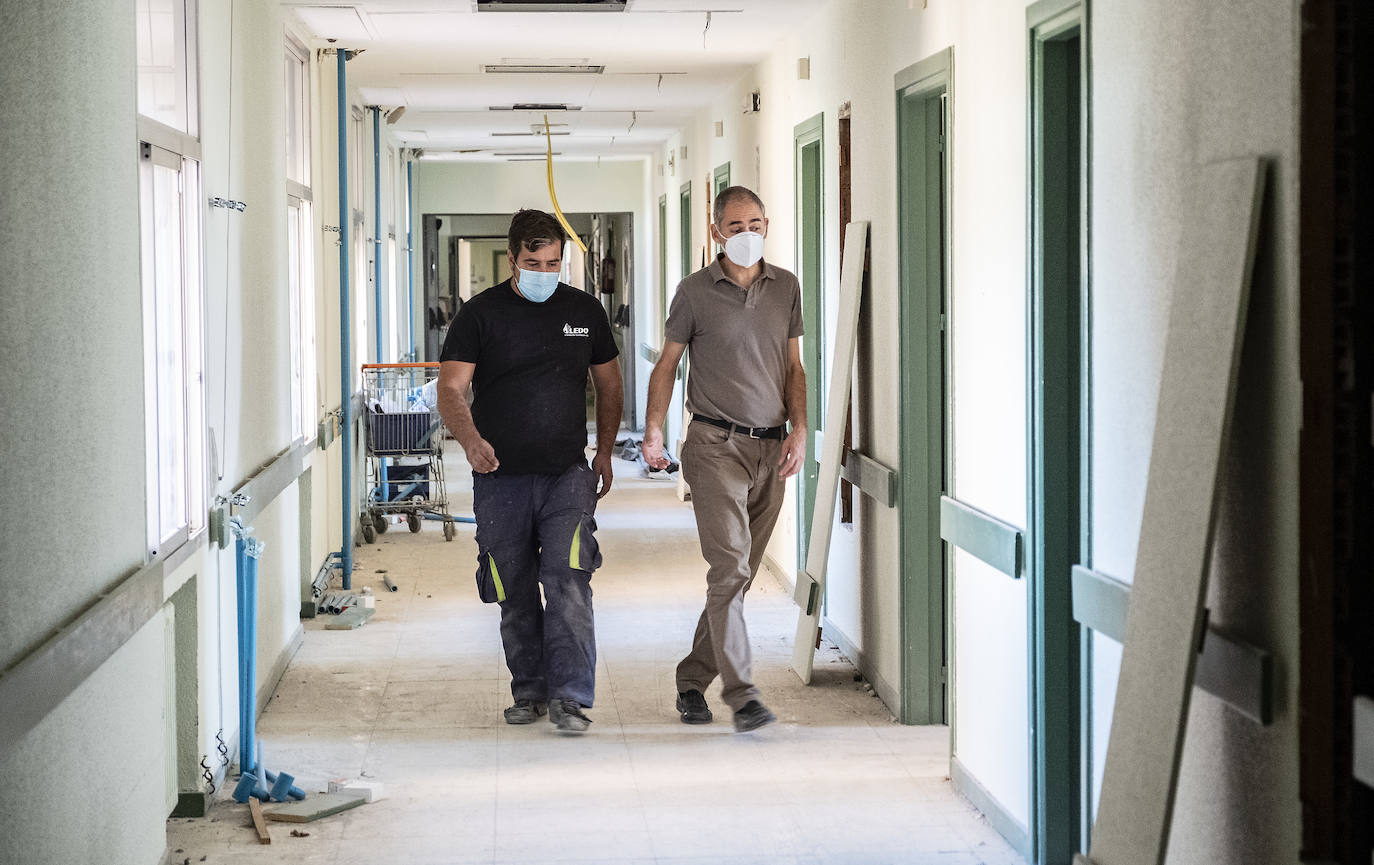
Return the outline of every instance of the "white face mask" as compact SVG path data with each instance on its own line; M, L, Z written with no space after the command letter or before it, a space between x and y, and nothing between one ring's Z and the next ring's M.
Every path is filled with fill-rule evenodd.
M741 267L751 267L761 259L763 255L764 237L758 233L745 231L731 236L724 242L724 250L728 258L735 264Z

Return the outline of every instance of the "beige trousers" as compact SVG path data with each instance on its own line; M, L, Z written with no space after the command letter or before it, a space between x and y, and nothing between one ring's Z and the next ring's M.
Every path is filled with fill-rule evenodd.
M744 596L753 582L782 505L785 481L777 475L782 442L775 439L755 439L702 423L690 424L682 449L682 471L690 489L702 553L708 563L706 603L695 632L691 651L676 668L677 690L705 690L718 674L722 680L724 701L735 711L761 695L752 683L750 646L743 611Z

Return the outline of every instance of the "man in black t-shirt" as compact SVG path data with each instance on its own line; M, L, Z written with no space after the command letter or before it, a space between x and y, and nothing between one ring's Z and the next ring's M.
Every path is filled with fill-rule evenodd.
M558 281L566 235L558 220L539 210L520 210L512 220L508 237L508 261L512 278L477 295L464 305L450 326L442 353L438 390L440 412L472 464L478 558L477 583L483 601L500 603L502 640L512 679L513 705L504 712L508 724L529 724L547 711L558 730L581 733L591 723L582 710L593 705L596 654L590 578L602 561L594 534L596 501L611 489L611 457L622 408L623 393L616 348L604 310L595 297ZM586 384L589 372L596 391L596 453L589 467L586 458ZM470 385L475 396L469 408L466 396Z

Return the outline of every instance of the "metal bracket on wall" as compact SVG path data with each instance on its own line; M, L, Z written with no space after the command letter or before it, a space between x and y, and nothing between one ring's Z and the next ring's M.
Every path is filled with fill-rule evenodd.
M969 505L947 496L940 496L940 535L943 540L969 553L1014 579L1020 579L1024 573L1024 535L1023 530Z
M897 472L865 455L850 449L845 449L839 476L852 484L865 494L889 508L895 507L897 502Z
M1202 639L1194 679L1195 686L1215 696L1260 725L1271 724L1273 712L1273 660L1270 652L1235 638L1212 626L1207 626ZM1075 564L1071 572L1073 617L1081 624L1124 645L1131 586L1113 577ZM1371 779L1374 779L1374 757L1371 757Z

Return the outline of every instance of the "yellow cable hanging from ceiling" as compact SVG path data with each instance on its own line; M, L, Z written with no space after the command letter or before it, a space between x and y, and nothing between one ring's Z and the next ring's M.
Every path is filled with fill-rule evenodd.
M546 157L548 187L555 214L559 221L575 243L584 254L588 251L585 244L569 224L559 206L554 186L550 124L545 113L544 122L546 133L547 150Z

